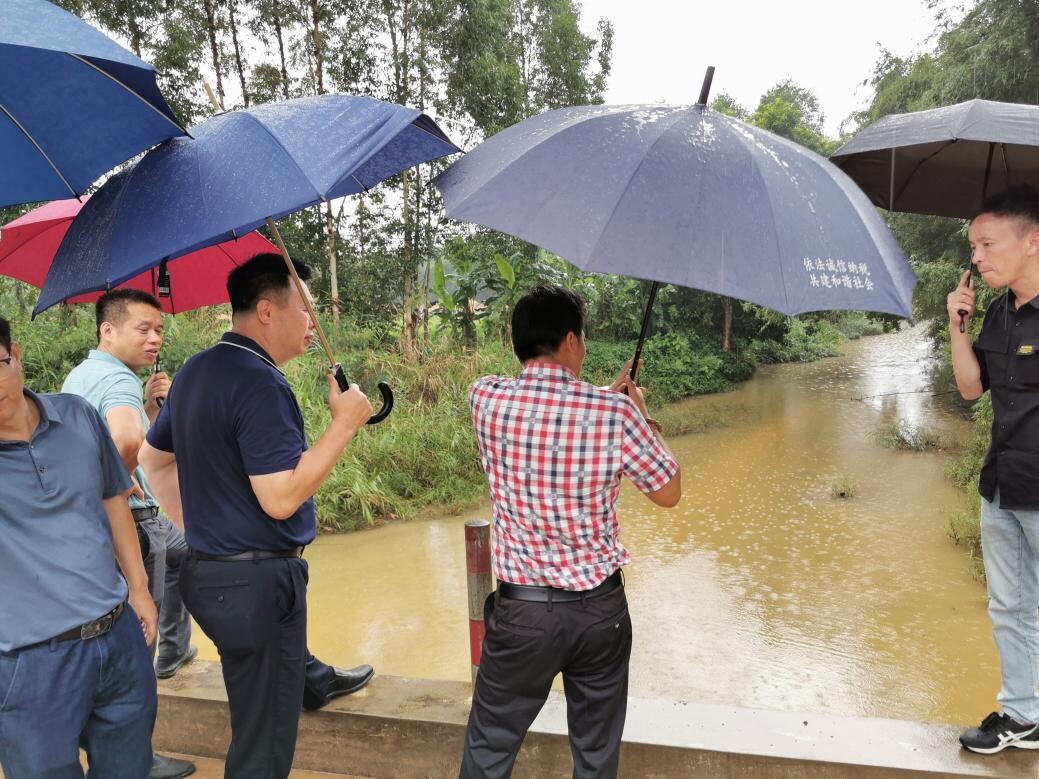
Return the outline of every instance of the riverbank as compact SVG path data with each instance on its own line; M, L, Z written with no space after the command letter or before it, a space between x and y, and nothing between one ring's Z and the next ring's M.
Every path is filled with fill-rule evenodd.
M315 497L319 528L324 532L342 532L370 526L376 522L461 510L482 501L486 488L469 416L467 393L472 380L485 374L514 375L520 370L510 348L498 336L483 332L477 349L460 348L445 330L435 330L409 353L377 333L343 320L338 328L324 322L336 355L342 360L346 374L374 398L376 383L386 380L396 391L395 413L379 425L366 428L345 453ZM882 325L861 313L842 312L807 319L785 318L768 326L769 333L735 340L732 352L721 352L716 337L673 331L651 336L644 350L645 370L639 379L646 385L648 402L669 436L706 430L740 419L737 409L722 417L675 403L683 398L727 391L753 377L757 365L780 361L806 361L837 353L844 339L881 331ZM97 343L91 306L59 307L29 323L28 295L17 293L16 282L0 277L0 312L12 321L15 339L22 344L27 386L41 392L57 391L71 368ZM162 365L172 375L188 357L215 342L230 323L227 307L219 306L166 318ZM328 423L324 358L316 349L284 367L300 402L309 434L315 439ZM599 384L608 384L634 350L634 343L591 339L582 379Z

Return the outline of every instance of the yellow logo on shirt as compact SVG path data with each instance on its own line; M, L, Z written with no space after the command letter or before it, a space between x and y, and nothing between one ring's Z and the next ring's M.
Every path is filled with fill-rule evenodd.
M1035 349L1034 345L1030 344L1023 344L1019 346L1016 354L1020 356L1031 356L1035 353Z

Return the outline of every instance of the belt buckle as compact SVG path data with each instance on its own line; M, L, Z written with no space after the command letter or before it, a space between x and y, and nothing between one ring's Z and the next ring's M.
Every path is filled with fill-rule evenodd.
M83 625L80 630L80 636L81 640L88 640L97 637L106 633L111 629L113 617L109 614L97 620Z

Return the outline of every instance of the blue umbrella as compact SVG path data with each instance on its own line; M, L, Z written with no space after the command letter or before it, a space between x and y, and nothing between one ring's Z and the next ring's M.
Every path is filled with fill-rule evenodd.
M560 109L524 120L478 145L434 180L443 195L447 216L499 230L543 247L589 271L618 274L701 289L750 301L788 314L835 309L869 310L909 317L916 278L894 238L863 192L831 162L795 143L705 107L710 71L698 104L691 106L639 105L616 106L594 105Z
M154 69L78 18L44 0L3 0L0 28L0 206L80 195L102 174L136 154L168 138L184 134L184 130L157 88Z
M113 286L148 269L205 246L231 240L267 223L295 276L273 220L326 200L362 192L409 167L459 151L434 121L419 111L368 97L326 95L285 101L218 115L191 130L193 138L175 138L150 151L136 165L112 177L84 205L58 248L33 315L69 297ZM387 386L379 384L386 402L373 421L384 419L393 402ZM317 333L330 361L335 362L321 327Z

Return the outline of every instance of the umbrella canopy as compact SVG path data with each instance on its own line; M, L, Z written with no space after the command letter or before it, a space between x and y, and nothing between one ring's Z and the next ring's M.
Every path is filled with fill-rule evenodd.
M964 218L970 218L977 214L986 195L1001 191L1011 185L1039 179L1039 106L979 100L972 100L952 106L884 117L860 131L831 156L832 161L858 183L876 205L894 211Z
M0 28L0 206L79 195L104 172L165 139L184 134L183 128L158 90L154 69L75 16L43 0L4 0Z
M227 275L235 267L259 253L278 253L276 247L258 233L250 231L239 239L204 248L183 256L169 267L170 295L157 298L166 313L178 313L228 301L226 286ZM59 244L84 204L74 198L48 203L0 227L0 274L41 287ZM152 268L121 283L118 287L139 289L158 296L158 274L156 268ZM69 298L70 303L93 302L103 293L95 292Z
M459 150L432 120L419 111L365 97L326 95L269 104L216 116L191 130L193 138L175 138L150 151L136 165L112 177L95 193L76 218L57 251L34 314L76 294L115 286L168 259L248 233L271 217L275 219L325 200L365 191L381 181L412 166Z
M866 197L851 180L822 157L794 143L702 106L629 105L569 107L530 118L491 137L437 178L448 216L490 227L542 246L589 271L620 274L702 289L750 301L790 314L817 310L858 309L910 316L915 278L894 238Z

